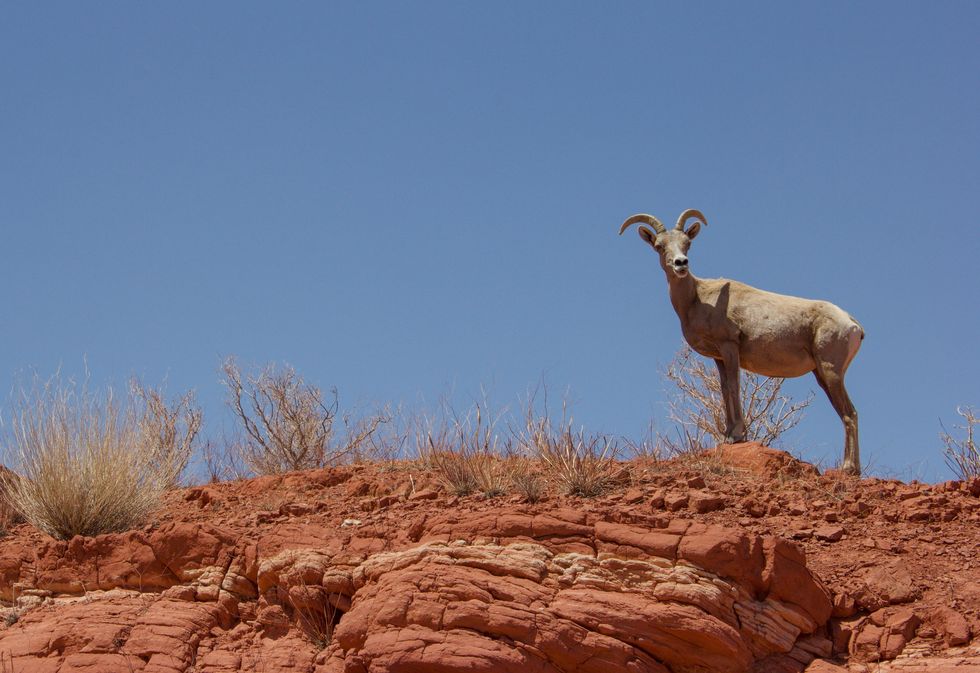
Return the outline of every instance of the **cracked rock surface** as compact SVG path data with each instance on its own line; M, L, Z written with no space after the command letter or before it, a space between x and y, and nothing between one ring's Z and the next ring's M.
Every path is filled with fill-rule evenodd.
M780 452L750 444L721 448L709 461L632 464L633 480L600 499L554 497L532 505L513 498L453 497L417 465L351 466L173 491L152 524L141 530L59 542L21 524L0 541L0 594L6 617L0 625L0 670L61 673L166 672L216 673L302 671L314 673L480 671L561 672L650 671L658 673L892 671L980 672L980 656L973 645L978 622L980 568L974 565L980 539L980 483L915 484L824 475Z

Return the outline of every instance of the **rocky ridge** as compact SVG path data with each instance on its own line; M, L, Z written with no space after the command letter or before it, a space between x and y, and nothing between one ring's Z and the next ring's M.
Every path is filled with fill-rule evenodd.
M302 671L316 672L435 671L646 671L682 673L756 671L980 671L980 650L973 639L980 626L980 480L931 485L823 474L777 450L748 444L724 447L699 459L629 464L629 481L602 499L552 498L532 505L513 498L452 497L432 475L412 465L358 465L173 491L156 521L142 530L58 542L23 524L0 541L0 595L6 617L0 628L0 671L51 673Z

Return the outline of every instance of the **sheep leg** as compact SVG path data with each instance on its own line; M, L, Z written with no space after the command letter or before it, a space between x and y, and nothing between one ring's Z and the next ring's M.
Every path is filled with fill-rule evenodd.
M720 386L724 404L726 419L725 442L732 443L745 441L746 432L740 398L740 379L739 356L737 345L720 348L722 358L714 360L719 371Z
M860 476L861 472L858 437L858 418L856 410L847 393L844 383L843 371L831 362L819 362L814 371L818 383L827 395L833 407L841 419L844 426L845 434L844 457L842 468L845 472L855 476Z

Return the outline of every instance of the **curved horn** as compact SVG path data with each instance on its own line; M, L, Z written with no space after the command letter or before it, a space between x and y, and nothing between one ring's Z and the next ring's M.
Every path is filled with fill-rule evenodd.
M707 224L705 216L697 209L686 209L679 217L676 224L675 229L679 230L683 230L685 224L688 219L696 218L702 222L706 226Z
M645 223L653 227L658 234L665 233L666 230L664 225L655 217L650 214L636 214L628 218L622 225L619 233L621 235L633 224L640 222Z

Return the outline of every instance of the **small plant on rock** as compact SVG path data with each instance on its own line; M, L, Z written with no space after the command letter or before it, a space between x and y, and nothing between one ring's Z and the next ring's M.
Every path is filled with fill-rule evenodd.
M964 480L980 476L980 450L975 443L974 430L978 422L976 412L971 408L961 408L957 408L957 413L964 419L963 423L953 427L963 431L963 437L955 437L943 428L940 437L944 445L943 451L946 463L959 478Z

